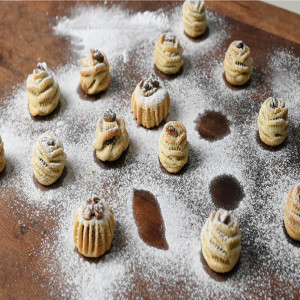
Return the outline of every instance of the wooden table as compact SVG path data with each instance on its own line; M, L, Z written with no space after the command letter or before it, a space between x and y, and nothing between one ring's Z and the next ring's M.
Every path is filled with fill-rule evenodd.
M11 94L13 85L23 84L36 62L36 57L47 57L47 64L55 69L67 63L72 57L69 41L61 36L53 36L51 26L57 22L55 18L70 14L70 9L75 6L78 2L0 2L1 33L0 38L0 73L1 91L0 102L6 96ZM1 230L0 237L0 299L43 299L48 298L47 287L51 274L43 273L44 262L34 260L29 254L33 248L39 248L42 240L46 238L51 230L55 229L55 223L50 221L46 224L44 215L40 213L40 219L33 222L29 221L24 225L19 225L18 221L23 212L21 207L16 214L12 214L5 204L5 200L0 193L0 226ZM260 39L275 46L286 45L293 47L295 55L300 56L300 16L260 2L246 1L206 1L206 8L229 17L232 24L232 37L238 37L237 24L241 30L251 31L252 35L259 37L251 41L251 45L256 44L258 55ZM154 10L162 7L166 9L177 4L173 2L121 2L122 6L132 8L137 11L142 10ZM18 202L23 202L19 195L15 193L15 188L11 187L10 195L11 202L18 197ZM295 297L299 297L299 290L296 289ZM81 5L95 5L95 3L84 3ZM274 287L277 283L274 278ZM35 53L32 55L33 47Z

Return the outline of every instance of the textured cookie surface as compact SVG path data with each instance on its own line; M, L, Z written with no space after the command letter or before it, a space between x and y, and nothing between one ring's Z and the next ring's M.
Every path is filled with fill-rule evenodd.
M241 234L239 229L237 220L233 214L223 209L220 209L216 212L214 211L206 222L202 230L202 252L205 259L210 268L216 272L222 273L229 272L236 264L239 258L241 250Z
M159 37L156 42L155 45L154 58L154 62L157 68L162 72L166 74L176 74L180 69L184 63L182 56L183 50L180 45L179 41L175 35L171 33L166 33Z
M37 67L33 70L33 74L29 74L27 81L27 96L29 103L29 110L32 116L44 116L49 114L56 109L59 102L60 96L60 89L56 78L53 72L48 68L46 63L44 62L42 63L38 63Z
M250 56L250 48L242 41L233 41L230 45L225 56L224 65L225 70L225 74L227 81L233 85L237 85L238 86L243 85L248 82L250 78L253 71L253 60Z
M167 116L169 110L170 104L170 97L162 82L154 75L152 75L146 80L142 80L136 87L133 93L132 97L131 106L133 113L134 117L137 119L137 123L147 128L152 128L159 125Z
M261 140L266 144L270 146L275 146L279 145L285 141L288 131L288 127L290 122L288 119L288 110L285 106L285 101L279 98L269 97L263 104L260 110L258 118L258 122L259 134Z

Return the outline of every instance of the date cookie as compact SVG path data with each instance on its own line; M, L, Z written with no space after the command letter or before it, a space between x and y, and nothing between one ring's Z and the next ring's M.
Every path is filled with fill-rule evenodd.
M80 70L80 83L83 90L86 94L91 95L97 94L101 92L106 91L110 85L111 77L109 69L109 64L106 56L104 52L98 50L90 49L86 58L81 60L81 64L82 66Z
M133 93L132 97L131 106L133 113L134 117L137 119L137 123L142 126L148 128L152 128L159 125L167 116L168 111L170 106L170 98L169 94L163 84L155 75L151 74L147 80L142 80L136 87Z
M73 235L73 241L78 250L78 252L87 257L98 257L102 255L110 249L113 238L115 225L114 224L114 215L107 202L98 198L94 198L91 200L87 200L82 207L78 208L74 218Z
M60 97L60 89L56 78L53 72L48 68L46 63L44 62L42 63L38 63L36 69L33 70L33 74L30 74L27 79L27 96L29 104L29 111L32 116L45 116L49 114L55 110L58 105Z

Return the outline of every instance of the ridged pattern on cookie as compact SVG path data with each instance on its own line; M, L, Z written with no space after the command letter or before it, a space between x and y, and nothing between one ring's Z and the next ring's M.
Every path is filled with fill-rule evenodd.
M284 221L285 227L290 237L298 241L300 241L300 198L299 200L300 184L293 186L290 190L286 199L285 204Z
M206 28L206 16L205 5L203 0L186 0L183 5L182 12L182 19L184 27L184 31L190 36L194 38L199 36L201 35L205 32Z
M33 152L32 161L33 171L36 178L40 183L47 186L52 184L59 179L63 171L65 165L66 157L62 143L55 133L51 131L47 131L39 137L37 142L34 147Z
M173 173L177 173L183 168L186 163L188 159L189 144L187 140L187 136L186 129L183 124L175 122L176 121L173 121L166 123L160 136L159 145L159 158L161 163L168 172ZM177 137L172 136L168 132L168 126L170 129L170 126L175 129L177 133Z
M216 212L214 211L206 222L202 230L202 252L204 257L210 268L216 272L222 273L229 272L235 265L239 258L241 250L241 233L238 226L238 222L234 215L224 209L220 209Z
M113 238L114 230L115 226L114 221L114 216L112 211L108 204L103 200L103 205L104 209L102 218L98 219L94 216L89 220L85 220L82 214L82 207L78 208L74 218L73 235L73 239L74 243L78 250L81 254L87 257L98 257L102 255L110 249Z
M46 63L44 62L38 64L36 69L33 72L33 74L30 74L27 79L27 96L29 103L29 110L32 116L44 116L49 114L56 109L60 98L60 89L56 78L52 71L48 68Z
M152 128L158 126L167 116L169 110L170 104L170 98L169 94L161 81L155 76L151 75L147 80L142 80L136 87L133 93L132 97L131 106L133 113L134 117L137 119L137 123L147 128ZM151 78L157 82L156 86L151 85ZM149 87L146 92L142 90L146 87L145 86Z
M154 62L157 68L162 72L166 74L176 74L180 69L184 63L182 56L183 50L176 36L171 33L166 33L159 37L156 41L155 45L154 58Z
M116 119L112 122L106 122L102 116L97 123L96 133L96 137L93 143L93 147L95 148L97 158L103 161L114 161L118 159L121 155L127 148L129 144L129 139L124 120L119 114L116 114Z
M109 68L109 64L106 56L104 52L99 51L104 58L103 61L98 61L93 55L94 51L98 51L91 49L88 53L87 57L81 60L81 64L82 66L80 70L80 82L81 86L85 93L89 95L93 95L103 91L107 90L110 84L111 78Z
M5 159L4 144L0 135L0 172L2 172L5 166Z
M288 131L288 127L290 122L288 119L288 110L285 106L285 101L279 98L275 98L269 97L263 104L260 110L258 118L258 122L259 134L261 140L266 144L270 146L276 146L282 143L285 139L287 135Z
M253 60L250 56L250 48L246 44L241 41L233 41L230 45L225 56L224 65L225 70L225 74L227 81L233 85L239 86L245 84L250 78L253 71Z

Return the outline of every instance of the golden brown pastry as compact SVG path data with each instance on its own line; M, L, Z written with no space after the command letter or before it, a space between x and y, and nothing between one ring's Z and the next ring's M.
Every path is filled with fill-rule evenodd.
M160 136L159 145L159 158L161 163L168 172L173 173L177 173L183 168L186 163L188 159L189 144L187 140L187 136L186 129L183 124L175 122L176 121L173 121L166 123Z
M1 135L0 138L0 172L2 172L5 166L5 157L4 148L4 144L1 138Z
M290 237L298 241L300 241L300 198L299 200L300 185L294 185L290 190L286 199L285 203L284 222L286 230Z
M98 257L102 255L110 249L113 238L114 232L114 216L112 211L107 202L98 198L94 198L91 200L87 200L84 205L77 210L74 220L73 235L73 240L75 245L78 249L78 252L87 257Z
M98 50L90 49L86 58L81 60L80 80L81 86L85 93L89 95L93 95L108 89L111 79L109 68L109 64L106 56L103 52Z
M228 272L233 269L239 258L241 250L241 233L238 226L238 222L235 216L231 213L223 209L219 209L217 212L213 211L210 217L206 222L202 230L202 252L205 259L210 268L216 272L223 273Z
M194 38L198 37L204 33L206 29L206 16L205 5L203 0L186 0L183 5L182 14L183 12L182 18L184 26L184 31L190 36Z
M285 101L279 98L269 97L263 104L260 110L258 118L258 122L259 134L261 140L266 144L270 146L276 146L282 143L286 138L290 121L288 119L288 110L285 106Z
M33 172L37 180L42 184L48 186L52 184L57 181L60 177L63 171L65 165L66 157L63 146L61 140L57 137L55 133L51 131L47 131L40 136L33 150L32 163L33 168Z
M123 118L118 114L115 113L111 110L107 110L104 114L100 119L97 124L96 134L96 138L93 143L93 146L96 150L96 157L102 161L114 161L118 159L121 155L127 148L129 144L129 139L128 135Z
M29 74L27 81L27 96L29 103L29 111L32 116L45 116L49 114L56 109L59 102L60 96L60 89L56 78L52 71L48 68L46 63L44 62L42 63L38 63L36 69L33 70L33 74Z
M167 116L168 111L170 106L170 98L169 94L165 88L163 84L155 75L151 74L147 80L142 80L136 87L133 93L131 105L134 117L137 119L137 123L147 128L152 128L159 125Z
M155 45L154 58L154 62L157 68L162 72L166 74L176 74L180 69L184 63L182 56L183 50L180 45L179 41L175 35L171 33L166 33L159 37L156 42Z
M242 41L233 41L230 45L225 56L224 65L225 70L225 74L227 81L233 85L241 86L245 84L250 79L253 69L252 64L253 66L253 60L250 56L250 48Z

